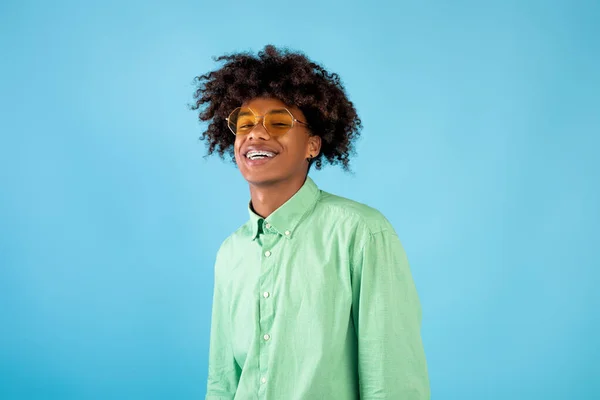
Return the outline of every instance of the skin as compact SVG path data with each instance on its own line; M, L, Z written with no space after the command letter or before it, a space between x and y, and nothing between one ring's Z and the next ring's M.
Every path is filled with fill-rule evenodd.
M242 176L248 182L251 196L251 204L254 211L263 218L267 217L288 200L301 188L307 177L309 163L306 159L310 156L315 157L319 154L321 146L321 138L311 133L307 126L297 123L283 136L275 137L270 135L260 122L252 130L249 134L236 136L234 147L235 159ZM275 98L256 98L244 103L242 107L249 107L258 115L263 115L269 111L275 109L287 108L297 120L306 122L306 118L300 109L286 104ZM262 165L249 165L245 156L246 149L251 145L266 146L278 153L274 158Z

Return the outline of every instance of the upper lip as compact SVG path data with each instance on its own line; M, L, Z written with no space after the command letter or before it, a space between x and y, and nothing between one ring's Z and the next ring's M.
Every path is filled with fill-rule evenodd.
M243 154L245 156L251 151L261 151L270 152L276 154L278 154L278 152L266 146L260 145L249 145L244 149Z

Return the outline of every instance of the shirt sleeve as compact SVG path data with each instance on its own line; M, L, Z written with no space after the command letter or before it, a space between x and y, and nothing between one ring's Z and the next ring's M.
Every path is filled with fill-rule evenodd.
M392 229L376 233L369 234L357 256L353 271L353 314L358 340L358 369L361 400L384 399L422 400L430 398L430 391L427 367L420 331L421 321L421 311L420 304L405 252L397 235Z
M235 360L232 350L229 305L229 300L225 293L227 293L222 287L222 279L219 278L219 256L217 256L217 262L215 266L215 274L213 298L210 337L209 358L207 388L207 392L205 400L232 400L235 395L240 377L241 371Z

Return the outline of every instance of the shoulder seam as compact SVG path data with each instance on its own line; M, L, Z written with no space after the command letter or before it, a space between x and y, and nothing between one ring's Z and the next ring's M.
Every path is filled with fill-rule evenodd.
M370 231L367 226L367 233L366 237L363 241L358 247L359 251L355 254L364 254L365 249L369 241L372 240L375 235L381 234L388 233L394 236L398 237L397 233L393 229L387 228L383 228L379 230L375 231ZM350 264L350 272L353 276L354 272L354 269L356 262L353 258Z
M334 205L328 204L324 204L325 207L329 209L334 209L341 212L354 217L362 224L364 225L367 231L371 235L376 234L380 232L386 231L391 229L382 226L376 229L372 229L372 227L366 222L369 220L359 213L349 209L342 207L337 207ZM384 217L379 210L373 208L373 210L380 214L384 221L388 221ZM372 208L372 207L365 205L364 206Z

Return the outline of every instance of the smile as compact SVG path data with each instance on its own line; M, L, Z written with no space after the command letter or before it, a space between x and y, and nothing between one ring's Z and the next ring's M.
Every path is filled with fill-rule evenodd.
M260 166L269 162L274 159L277 155L277 153L269 151L263 150L250 150L245 156L245 162L247 166L251 167L255 167Z
M268 151L259 151L251 150L246 154L246 158L250 159L251 160L256 160L266 158L272 158L276 156L276 153Z

